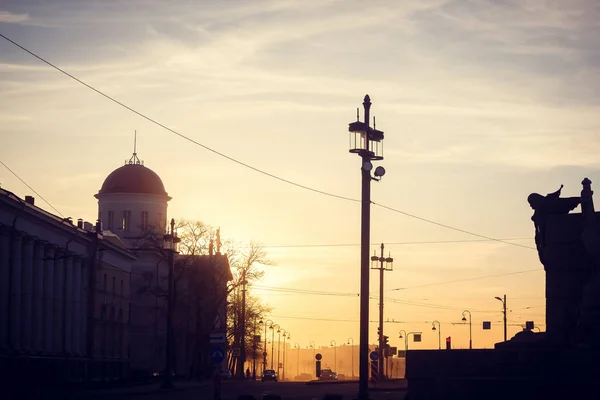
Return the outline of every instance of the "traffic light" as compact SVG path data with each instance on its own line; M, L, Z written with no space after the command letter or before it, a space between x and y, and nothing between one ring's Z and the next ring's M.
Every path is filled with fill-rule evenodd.
M380 334L380 329L378 326L377 331L377 337L380 337L381 333Z
M446 338L446 350L450 350L451 348L451 338L450 336Z
M385 346L386 345L388 344L389 336L385 336L384 334L383 338L383 342Z

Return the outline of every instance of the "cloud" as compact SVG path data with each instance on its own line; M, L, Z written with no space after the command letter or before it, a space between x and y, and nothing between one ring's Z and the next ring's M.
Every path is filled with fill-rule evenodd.
M0 23L8 23L17 24L26 22L30 21L30 16L27 14L18 14L7 11L0 10Z

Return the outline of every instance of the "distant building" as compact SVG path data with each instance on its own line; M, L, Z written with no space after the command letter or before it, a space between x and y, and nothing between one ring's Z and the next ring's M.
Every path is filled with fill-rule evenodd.
M135 258L116 237L107 239L90 224L79 220L76 225L70 220L51 214L36 206L33 197L20 198L7 190L0 189L0 369L17 379L37 371L42 378L58 382L121 377L129 362L126 352L109 350L106 346L116 346L113 341L103 340L117 330L121 331L119 347L126 347L127 319L111 320L109 314L93 311L92 304L102 304L101 296L108 300L105 291L100 293L97 285L95 290L90 290L93 276L99 276L102 270L110 271L110 277L118 277L124 288L129 285L130 265ZM114 303L120 309L128 310L128 292L123 291L119 301ZM94 334L100 332L96 337L103 338L92 347ZM100 328L105 324L114 324L108 329ZM97 274L90 274L97 266Z

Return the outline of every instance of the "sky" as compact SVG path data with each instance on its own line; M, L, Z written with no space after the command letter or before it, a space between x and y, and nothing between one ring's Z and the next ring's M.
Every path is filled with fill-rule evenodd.
M509 337L515 334L528 319L545 330L544 272L534 249L532 215L526 199L531 192L550 193L564 184L563 196L579 195L582 178L599 179L600 84L600 4L594 1L453 1L437 0L416 2L333 0L309 1L58 1L6 0L0 4L0 33L127 107L123 107L47 65L5 39L0 38L0 160L63 215L93 221L97 213L96 195L105 177L131 157L135 130L138 156L161 177L170 196L169 217L196 220L221 228L222 237L245 243L254 240L263 243L275 265L267 267L265 277L251 291L272 308L270 318L291 334L290 342L306 347L312 340L319 346L359 339L360 202L360 159L349 151L348 123L353 122L365 94L370 95L378 129L384 131L384 178L372 184L371 251L378 251L381 242L394 260L393 271L385 273L384 296L384 330L392 345L403 346L399 331L424 333L422 343L410 343L410 348L437 348L439 331L431 331L432 321L440 321L441 340L450 335L455 348L468 348L469 327L461 322L463 310L472 312L473 347L490 348L502 339L502 304L494 297L507 295ZM0 185L23 197L33 192L5 167L0 166ZM378 271L371 271L371 296L379 296ZM378 300L370 300L370 321L377 320ZM370 322L370 342L374 344L377 324ZM492 330L482 330L482 321L492 321ZM344 199L305 189L301 186L351 199ZM38 196L36 204L52 211Z

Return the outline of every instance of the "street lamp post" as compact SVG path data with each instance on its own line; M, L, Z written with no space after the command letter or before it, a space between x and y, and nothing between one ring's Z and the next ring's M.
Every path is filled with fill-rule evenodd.
M278 354L277 362L278 360L277 367L277 375L279 378L280 374L281 354L281 328L279 328L277 332L278 334L278 351L277 356ZM284 336L285 338L285 334L284 332ZM285 332L284 328L283 331Z
M436 328L435 324L437 323L438 327L437 329L438 333L438 344L440 351L441 349L441 325L439 321L436 320L432 322L432 330L436 332Z
M271 368L269 369L273 370L274 356L274 339L275 327L277 327L277 330L279 334L280 326L277 324L272 324L270 328L271 330L272 328L272 340L271 345L272 343L271 360Z
M263 374L266 369L267 361L267 330L268 326L271 330L272 329L273 321L269 319L268 318L265 322L265 331L264 335L265 335L264 339L263 360Z
M371 104L370 97L366 95L363 102L364 112L364 122L359 121L359 114L356 121L349 124L350 140L350 152L357 154L361 157L361 173L362 177L361 200L361 259L360 312L360 330L359 377L358 400L368 400L369 354L369 261L370 229L370 211L371 197L370 188L371 180L378 180L386 173L382 166L377 167L374 173L375 177L371 176L372 165L371 160L383 160L383 146L381 142L385 136L383 132L370 127L370 110Z
M351 345L351 361L352 359L351 370L352 378L354 378L354 351L353 346L354 348L354 342L353 338L348 338L347 344L350 345Z
M336 342L335 340L331 340L330 343L334 350L334 369L333 371L337 373L337 355L336 346Z
M502 297L504 298L501 298L497 296L495 298L503 303L503 313L504 331L504 342L508 341L507 340L507 313L506 298L506 294Z
M399 338L402 339L404 337L405 345L405 353L408 349L408 338L407 334L405 330L400 330L399 334ZM404 332L404 336L403 336L402 332L403 334Z
M253 345L253 364L252 381L256 380L256 354L258 346L257 344L256 337L256 329L257 325L256 320L256 316L254 319L254 334L252 339ZM261 318L258 324L262 324L263 322Z
M469 318L468 320L469 324L469 349L472 349L472 321L471 312L468 310L464 310L462 314L462 321L465 322L467 321L465 314L468 314Z
M379 346L378 368L379 380L383 380L384 376L384 372L383 368L384 364L384 332L383 328L384 290L384 271L393 271L393 259L389 255L386 259L384 256L384 244L381 243L381 257L374 255L371 258L371 269L378 269L380 272L380 285L379 308L379 336L378 340Z
M299 367L300 363L299 362L300 348L300 344L296 342L295 344L294 342L294 348L296 348L297 352L297 371L296 369L297 374L295 375L299 376L300 375L300 371Z
M173 389L172 377L173 341L173 313L174 279L173 275L174 271L174 254L177 253L177 243L181 240L176 237L174 230L175 221L171 218L170 227L170 232L164 235L163 240L163 247L168 253L168 292L167 303L166 340L165 371L161 387L164 389Z
M313 361L315 360L316 352L316 345L314 341L310 341L309 344L309 345L313 350Z
M286 334L288 339L290 338L290 333L284 330L284 332L283 339L284 337L283 345L283 349L282 368L282 380L285 380L286 366Z

